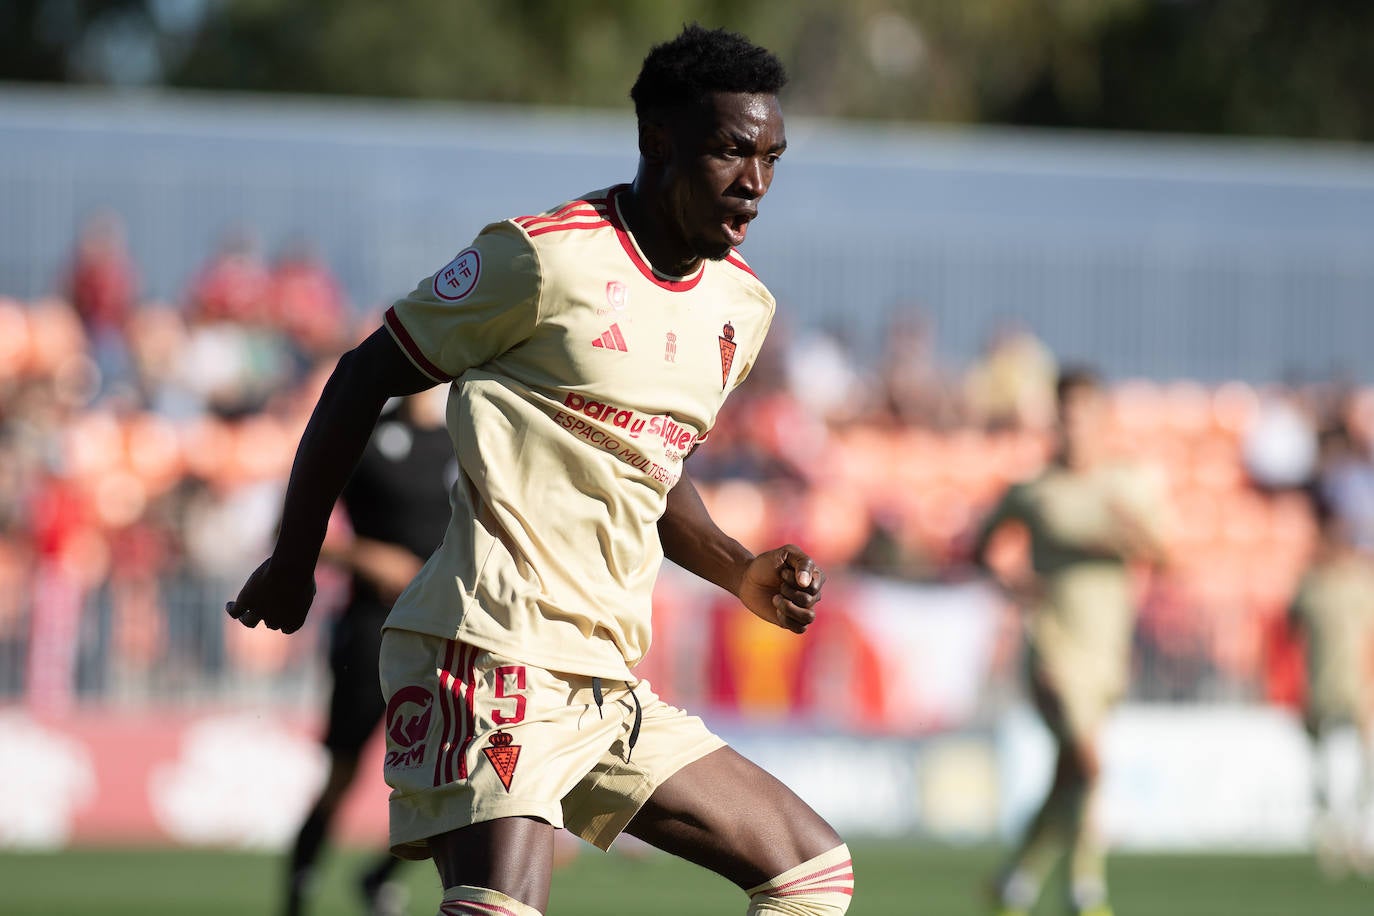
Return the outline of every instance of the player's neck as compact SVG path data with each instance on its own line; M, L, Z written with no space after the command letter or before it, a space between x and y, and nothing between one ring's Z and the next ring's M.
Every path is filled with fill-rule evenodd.
M641 174L620 198L621 211L627 228L643 255L654 269L667 276L684 277L694 273L703 261L673 229L659 198L653 192L650 183Z

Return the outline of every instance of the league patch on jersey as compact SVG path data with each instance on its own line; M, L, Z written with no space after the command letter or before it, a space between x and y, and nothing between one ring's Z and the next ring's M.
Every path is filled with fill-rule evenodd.
M427 689L416 684L400 688L388 701L386 713L386 726L387 750L385 761L386 767L411 768L418 767L424 760L435 696Z
M507 733L498 731L490 737L490 746L483 748L483 752L493 767L505 788L509 792L521 749L520 745L513 745L511 736Z
M458 255L435 275L433 282L433 291L436 296L447 301L458 301L470 294L477 284L480 275L481 261L479 253L474 248L469 248Z
M737 347L734 341L735 332L731 323L727 322L724 326L722 335L717 338L719 342L722 373L722 390L728 386L730 372Z

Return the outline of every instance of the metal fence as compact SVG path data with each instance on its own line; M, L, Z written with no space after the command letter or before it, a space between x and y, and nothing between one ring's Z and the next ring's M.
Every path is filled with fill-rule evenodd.
M1062 356L1093 361L1117 376L1271 381L1293 372L1324 376L1339 371L1374 381L1363 343L1374 336L1374 155L1364 148L875 127L802 121L791 125L791 147L745 253L779 296L784 323L830 327L845 333L861 353L877 350L894 309L915 305L935 320L941 353L953 363L969 360L998 321L1011 317L1028 323ZM30 298L50 290L82 216L109 207L124 215L149 296L175 300L226 227L250 228L272 246L299 234L317 242L360 307L372 307L405 290L459 248L488 220L540 209L634 173L634 131L628 114L189 95L113 95L11 88L0 90L0 292Z

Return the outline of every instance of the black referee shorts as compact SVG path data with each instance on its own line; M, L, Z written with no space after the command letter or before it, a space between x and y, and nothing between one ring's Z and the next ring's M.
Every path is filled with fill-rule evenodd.
M381 692L378 663L386 608L356 603L348 605L335 623L330 642L329 662L333 678L328 723L323 743L332 753L345 756L358 754L384 715L385 701Z

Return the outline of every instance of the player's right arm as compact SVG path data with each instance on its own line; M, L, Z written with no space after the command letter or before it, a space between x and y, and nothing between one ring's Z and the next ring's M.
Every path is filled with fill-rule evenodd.
M288 483L278 537L271 556L252 573L235 600L226 603L227 614L252 628L261 620L270 628L294 633L304 621L315 593L314 572L333 506L362 455L387 399L428 389L436 383L414 366L387 331L379 329L353 350L341 357L322 393L299 444Z
M1004 574L993 566L990 560L990 548L996 533L1008 524L1027 524L1022 485L1013 485L1008 489L982 522L976 534L971 556L973 563L1015 604L1025 607L1032 605L1039 599L1042 589L1039 579L1031 571L1020 577L1012 577Z
M320 555L320 560L335 564L360 578L375 590L379 598L388 606L392 605L423 566L425 560L402 545L356 536L347 545L331 548L327 542Z
M1017 488L1014 486L1007 489L989 512L982 520L975 536L971 554L972 561L981 570L991 573L989 562L989 549L994 535L1004 524L1021 520Z

